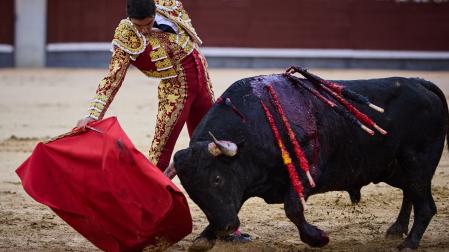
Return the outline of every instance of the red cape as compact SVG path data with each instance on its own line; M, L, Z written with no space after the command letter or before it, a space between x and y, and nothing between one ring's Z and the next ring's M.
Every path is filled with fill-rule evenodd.
M39 143L31 155L16 171L26 192L37 201L48 206L66 222L99 248L108 251L121 251L140 250L149 245L155 245L159 242L173 244L192 232L192 221L187 202L181 191L154 165L150 163L146 157L135 148L120 126L116 118L112 117L89 125L102 132L90 130L73 134L48 143Z

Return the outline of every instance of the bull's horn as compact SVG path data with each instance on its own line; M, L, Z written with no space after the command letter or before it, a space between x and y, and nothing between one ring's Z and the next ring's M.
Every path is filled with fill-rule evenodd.
M209 135L210 135L213 141L220 151L223 154L227 156L232 157L236 155L238 151L238 148L236 144L232 142L228 141L221 140L217 140L213 134L209 131Z

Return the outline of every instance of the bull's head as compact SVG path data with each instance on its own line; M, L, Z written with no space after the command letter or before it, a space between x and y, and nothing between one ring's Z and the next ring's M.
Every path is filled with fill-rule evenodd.
M240 225L239 220L237 215L243 202L243 183L240 172L238 159L239 157L237 144L229 141L217 140L211 133L212 141L204 141L192 143L189 148L177 152L174 157L176 171L183 186L193 201L200 207L207 217L210 224L209 228L216 236L220 236L228 234L234 231Z

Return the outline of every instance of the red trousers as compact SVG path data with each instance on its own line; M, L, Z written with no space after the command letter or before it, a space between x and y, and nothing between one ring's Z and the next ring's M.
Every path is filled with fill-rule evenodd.
M187 123L188 131L190 136L198 124L214 102L214 98L205 58L198 51L194 50L191 54L186 57L176 67L177 77L163 80L160 83L158 89L158 97L159 101L158 108L158 112L154 136L149 153L150 160L161 170L165 170L168 165L177 139L185 123Z

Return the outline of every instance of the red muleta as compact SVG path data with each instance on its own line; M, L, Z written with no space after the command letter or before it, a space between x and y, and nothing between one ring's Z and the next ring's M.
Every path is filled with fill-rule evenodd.
M85 131L75 131L48 143L39 143L31 155L16 171L26 192L37 201L48 206L66 222L100 249L107 251L136 251L150 245L166 247L182 239L192 231L192 220L185 196L156 166L150 163L146 157L137 150L120 126L116 118L113 117L89 124L90 128Z

